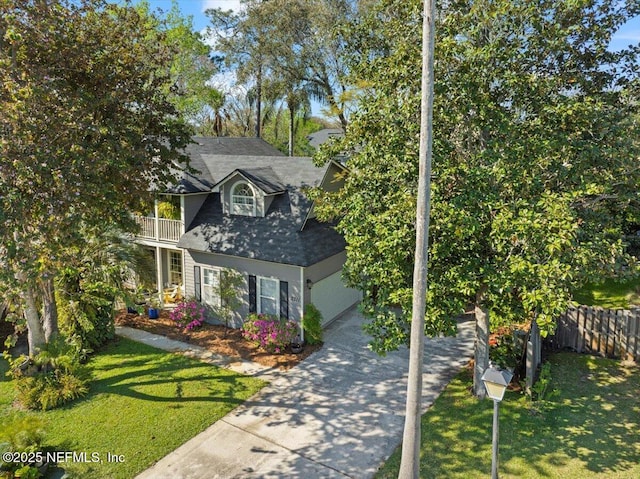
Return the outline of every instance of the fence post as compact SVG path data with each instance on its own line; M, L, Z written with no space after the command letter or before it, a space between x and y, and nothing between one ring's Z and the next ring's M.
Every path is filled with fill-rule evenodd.
M536 380L537 370L541 360L541 344L540 331L536 321L533 319L531 326L526 352L526 360L525 385L527 392L530 392L532 387Z

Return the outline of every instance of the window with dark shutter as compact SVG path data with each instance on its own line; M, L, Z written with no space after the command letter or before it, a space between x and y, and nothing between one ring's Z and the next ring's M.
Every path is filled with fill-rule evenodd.
M201 300L201 279L200 266L194 266L194 286L195 292L194 292L196 300L200 302Z
M257 296L256 279L256 275L249 275L248 279L249 295L249 313L257 313Z
M279 285L280 293L280 317L287 319L289 318L288 295L288 282L284 281L280 281Z

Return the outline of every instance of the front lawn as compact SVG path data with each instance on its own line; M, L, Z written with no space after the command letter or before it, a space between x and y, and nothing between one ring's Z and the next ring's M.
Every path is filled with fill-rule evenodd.
M640 367L612 360L571 353L560 353L551 356L553 386L558 392L539 413L532 413L525 397L517 392L508 392L500 407L500 433L499 472L501 478L587 479L591 478L634 479L640 476ZM490 400L479 401L470 396L471 376L469 371L465 371L456 377L422 418L421 478L485 478L491 475L491 450L492 404ZM399 448L387 462L376 477L382 479L398 477L400 457Z
M24 412L45 419L46 445L48 450L86 452L88 457L93 453L99 453L103 463L68 463L61 464L72 477L93 478L131 478L218 420L258 391L266 383L257 379L244 376L175 354L163 351L122 338L99 353L89 364L94 376L89 396L60 409L44 412ZM11 384L3 377L0 383L0 414L10 411L13 392ZM107 463L107 453L124 457L124 463Z

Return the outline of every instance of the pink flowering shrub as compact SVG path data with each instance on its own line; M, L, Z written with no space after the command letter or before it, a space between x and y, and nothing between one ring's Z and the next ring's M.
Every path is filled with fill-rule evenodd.
M296 336L299 333L297 324L293 321L271 315L259 314L251 313L244 323L242 329L242 333L243 337L261 347L271 353L279 353L283 352Z
M205 308L195 300L188 300L178 303L176 306L170 313L170 319L175 322L177 326L183 329L192 330L201 327L205 319Z

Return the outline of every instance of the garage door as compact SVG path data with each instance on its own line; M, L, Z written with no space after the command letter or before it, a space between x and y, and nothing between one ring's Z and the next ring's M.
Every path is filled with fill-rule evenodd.
M336 272L330 276L314 284L311 290L311 302L319 309L322 314L323 320L323 326L353 305L361 299L360 291L345 287L341 279L341 272Z

